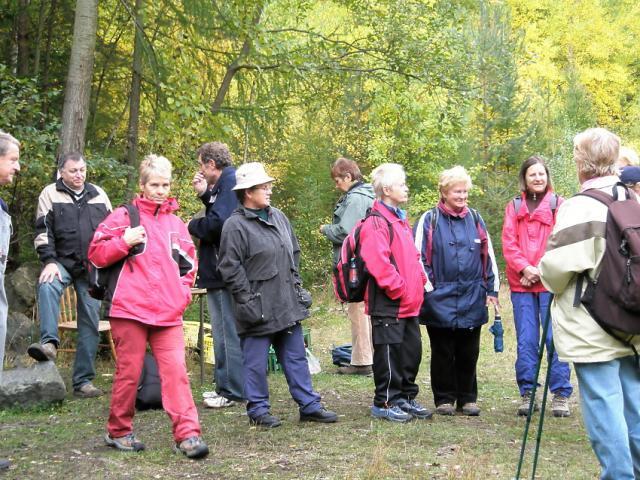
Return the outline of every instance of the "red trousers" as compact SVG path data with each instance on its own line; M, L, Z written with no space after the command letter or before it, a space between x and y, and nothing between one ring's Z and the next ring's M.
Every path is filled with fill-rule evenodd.
M110 318L110 322L117 355L116 368L112 389L112 395L107 429L110 437L121 437L133 432L133 419L135 412L135 403L138 384L141 373L147 342L150 346L157 363L161 384L161 391L163 407L172 421L174 438L177 443L193 436L199 436L201 432L197 411L192 396L186 367L183 329L181 325L166 327L155 327L133 320Z

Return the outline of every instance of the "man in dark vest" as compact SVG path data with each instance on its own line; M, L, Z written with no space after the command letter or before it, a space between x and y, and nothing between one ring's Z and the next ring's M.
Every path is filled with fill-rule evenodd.
M223 224L238 206L236 195L232 190L236 184L235 169L232 165L231 155L226 145L219 142L211 142L203 145L198 149L198 162L200 167L193 180L193 188L205 207L205 216L192 219L188 225L189 232L200 240L199 249L199 266L196 284L197 288L206 288L213 335L215 363L214 380L216 385L215 392L205 392L205 406L212 408L224 408L244 400L244 382L242 353L232 310L231 297L217 271L218 252Z

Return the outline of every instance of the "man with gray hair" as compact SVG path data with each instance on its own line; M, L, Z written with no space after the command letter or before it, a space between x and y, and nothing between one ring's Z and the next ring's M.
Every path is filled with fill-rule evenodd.
M40 342L32 344L28 349L28 355L39 361L55 361L59 342L58 329L59 305L64 289L70 285L74 285L77 297L77 314L78 334L76 354L72 377L72 382L75 396L84 398L100 396L103 392L91 384L95 374L95 357L99 341L99 324L100 302L88 294L87 259L88 248L96 228L112 209L109 199L100 187L86 182L87 165L81 153L74 152L61 155L58 164L59 177L56 182L45 187L40 195L37 210L35 247L43 266L37 289L41 336Z
M4 275L6 266L12 227L11 218L6 204L0 197L0 384L2 379L2 373L4 362L4 354L7 326L8 304L4 287ZM20 143L11 135L0 130L0 185L5 185L11 183L15 174L20 171L19 158ZM0 459L0 470L6 469L10 466L10 462L4 459Z

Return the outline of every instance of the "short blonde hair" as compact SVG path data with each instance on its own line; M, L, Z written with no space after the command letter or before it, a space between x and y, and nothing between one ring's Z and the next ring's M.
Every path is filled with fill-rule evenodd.
M172 166L169 160L165 157L153 154L145 156L140 165L139 171L140 183L143 185L147 183L152 175L157 175L171 180L172 170Z
M460 183L464 183L468 190L472 188L472 181L470 176L464 167L458 165L443 171L440 175L438 185L439 191L441 194L447 191L455 185Z
M576 135L573 140L574 146L573 154L577 169L582 179L588 179L610 175L614 175L616 171L615 165L619 155L620 147L620 138L611 132L603 128L590 128Z
M406 175L402 166L395 163L386 163L380 165L373 170L371 174L373 188L377 198L381 200L384 194L383 187L390 187L395 184L400 183L404 183L406 180Z
M637 153L631 148L625 146L621 146L619 150L619 154L616 162L618 167L633 166L637 166L640 164L640 160Z

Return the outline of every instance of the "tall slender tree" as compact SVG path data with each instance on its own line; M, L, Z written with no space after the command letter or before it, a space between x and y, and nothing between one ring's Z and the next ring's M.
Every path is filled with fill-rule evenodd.
M75 16L73 37L69 67L65 91L60 138L60 153L66 153L72 151L83 152L85 145L85 134L89 113L90 96L94 62L98 13L98 0L77 0Z

